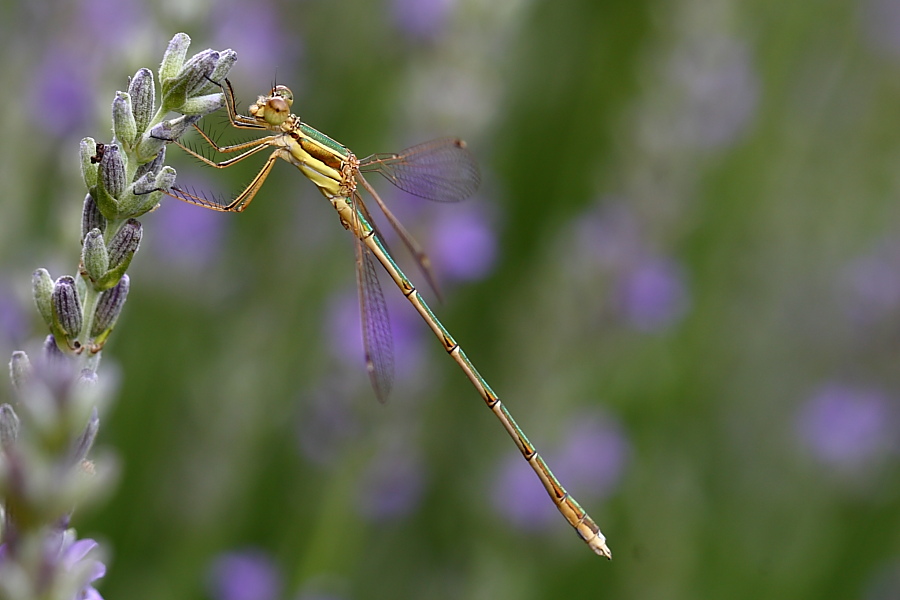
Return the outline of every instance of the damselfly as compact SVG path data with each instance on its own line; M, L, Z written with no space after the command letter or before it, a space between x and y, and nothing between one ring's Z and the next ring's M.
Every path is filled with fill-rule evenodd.
M266 131L270 135L234 145L219 146L200 128L195 126L204 140L220 154L239 153L232 158L218 163L176 141L188 153L209 166L226 168L267 149L271 151L264 165L243 191L229 202L218 202L179 188L166 191L173 197L209 209L225 212L242 212L256 196L278 158L291 163L313 182L338 212L341 224L356 238L356 261L366 366L377 397L383 402L390 393L393 376L393 356L386 307L372 257L380 263L466 375L485 402L502 424L538 477L563 516L595 553L611 559L611 553L597 524L567 492L494 392L395 261L386 246L358 189L359 185L369 193L415 257L432 286L436 289L426 255L390 211L362 173L379 173L400 189L431 200L450 202L461 200L473 194L478 187L480 176L476 165L461 139L441 139L414 146L396 154L375 154L360 160L346 147L301 121L291 110L293 95L287 87L279 85L249 107L249 117L236 112L233 88L226 79L223 89L229 121L234 128Z

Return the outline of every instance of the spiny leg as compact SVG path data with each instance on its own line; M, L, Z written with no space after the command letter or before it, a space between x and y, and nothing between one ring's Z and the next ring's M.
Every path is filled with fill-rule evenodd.
M225 79L225 84L218 82L212 82L223 89L226 107L231 125L236 128L251 129L268 129L265 125L259 122L253 117L242 115L237 112L233 88L229 80Z
M226 205L175 187L170 190L162 190L169 196L195 205L220 212L242 212L248 206L264 183L276 161L283 153L283 149L276 149L269 157L261 169L242 192Z
M193 124L193 128L197 131L207 144L208 144L218 152L224 154L236 152L252 146L263 141L267 142L276 138L279 134L270 135L263 138L258 138L231 145L224 146L220 146L200 127L196 124Z
M174 142L177 146L191 156L199 160L205 164L217 168L226 168L233 165L258 152L272 145L271 143L279 136L275 135L269 136L230 146L220 147L215 144L201 129L197 128L203 136L204 140L210 144L216 151L223 154L237 151L249 148L248 150L239 155L227 160L220 162L216 162L206 157L178 141Z

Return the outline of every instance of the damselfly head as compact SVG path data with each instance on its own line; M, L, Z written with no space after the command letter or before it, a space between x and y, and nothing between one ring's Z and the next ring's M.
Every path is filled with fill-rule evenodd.
M254 118L264 121L270 125L280 125L290 116L293 99L292 93L286 86L278 85L272 89L268 97L260 96L256 102L250 106L249 111Z

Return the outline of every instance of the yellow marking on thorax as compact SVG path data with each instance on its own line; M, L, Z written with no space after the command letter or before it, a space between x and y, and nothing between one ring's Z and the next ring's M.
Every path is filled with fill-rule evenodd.
M321 153L311 154L308 150L310 145L302 138L295 138L295 133L284 133L279 141L288 150L287 154L282 154L283 158L295 166L323 192L327 198L341 194L342 176L340 159L337 160L337 167L333 166L335 161L329 159L329 164L320 159Z

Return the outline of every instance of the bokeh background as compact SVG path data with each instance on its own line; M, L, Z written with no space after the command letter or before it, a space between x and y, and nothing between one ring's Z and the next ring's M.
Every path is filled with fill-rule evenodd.
M75 515L79 533L106 542L112 554L101 591L107 599L206 598L217 600L444 598L857 598L881 600L900 596L900 16L896 0L750 1L358 0L354 1L79 0L0 3L0 132L0 350L35 349L45 333L30 299L30 272L44 265L54 277L76 271L83 186L78 173L78 140L110 138L109 103L139 67L157 68L167 41L179 30L193 36L192 50L233 48L239 56L231 77L243 107L277 81L293 88L298 115L365 156L448 134L466 138L484 173L478 197L456 205L428 204L374 182L431 254L447 299L435 308L567 486L602 526L615 556L610 564L592 555L557 514L530 470L459 370L385 277L397 358L395 390L386 406L377 404L362 367L351 239L314 187L286 163L279 164L252 208L242 215L216 214L170 200L144 219L144 242L132 266L130 300L105 352L101 376L119 379L118 399L102 418L100 446L119 455L123 476L104 507ZM181 183L227 196L240 189L255 165L215 172L170 150Z

